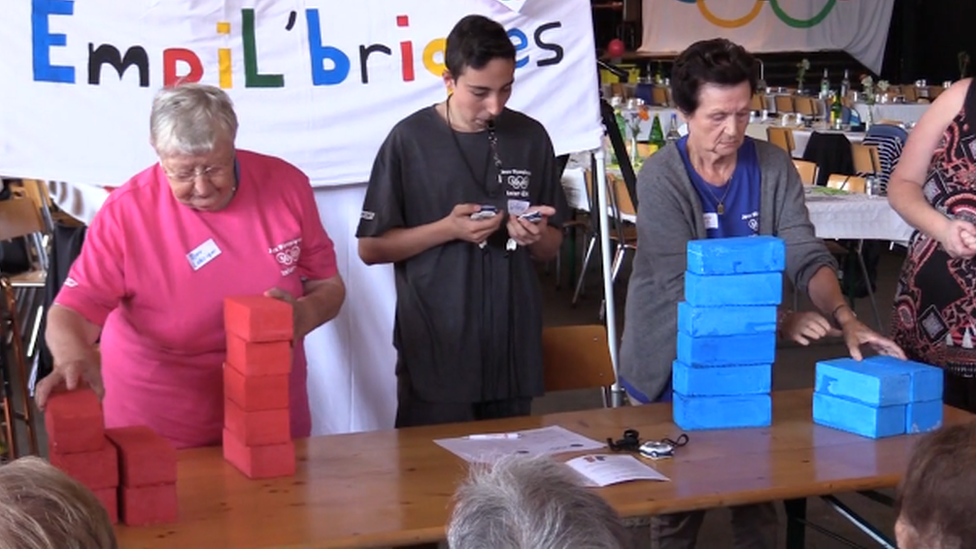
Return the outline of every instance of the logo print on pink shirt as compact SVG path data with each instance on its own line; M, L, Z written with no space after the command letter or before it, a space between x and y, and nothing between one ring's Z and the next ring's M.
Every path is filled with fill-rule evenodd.
M275 259L281 268L281 272L282 276L286 276L294 272L297 268L301 253L301 237L284 242L270 248L269 252Z

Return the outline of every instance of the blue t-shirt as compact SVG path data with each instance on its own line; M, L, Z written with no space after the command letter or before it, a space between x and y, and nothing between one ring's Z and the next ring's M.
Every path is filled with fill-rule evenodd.
M707 238L721 238L758 235L759 231L760 189L761 179L755 142L747 136L737 153L737 165L727 186L717 187L705 181L693 168L687 150L687 135L677 142L678 148L690 178L699 196L704 213ZM724 205L724 213L718 214L718 206L720 202Z

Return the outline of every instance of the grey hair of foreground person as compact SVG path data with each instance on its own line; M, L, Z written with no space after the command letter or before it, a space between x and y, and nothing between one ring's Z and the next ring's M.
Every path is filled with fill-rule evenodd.
M0 549L117 549L117 541L108 513L93 493L81 484L43 459L35 457L22 457L0 467Z
M468 478L455 494L455 503L447 533L450 549L563 549L567 548L612 549L632 547L631 535L613 508L597 494L581 485L575 473L569 467L550 458L509 456L490 466L474 465Z
M160 158L177 155L199 156L209 154L221 139L235 140L238 127L238 120L230 97L222 90L213 86L193 83L162 88L154 96L150 118L150 141Z

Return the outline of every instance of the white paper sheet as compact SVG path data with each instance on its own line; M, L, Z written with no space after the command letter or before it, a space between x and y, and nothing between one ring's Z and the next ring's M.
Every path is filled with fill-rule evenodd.
M602 487L614 484L636 480L669 481L669 479L656 470L633 456L623 454L609 455L599 454L582 456L569 460L566 464L578 473L586 481L584 485Z
M549 427L505 433L476 433L463 437L433 440L435 443L469 462L479 462L490 463L502 457L515 454L528 456L549 455L567 452L596 450L603 448L605 444L585 437L559 426L549 426Z

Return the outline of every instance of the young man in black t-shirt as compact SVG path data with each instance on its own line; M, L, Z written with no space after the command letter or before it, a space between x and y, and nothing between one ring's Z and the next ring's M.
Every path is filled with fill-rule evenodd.
M505 108L514 80L516 50L501 25L480 15L462 18L448 36L445 54L447 100L414 113L396 125L380 149L372 171L358 231L360 256L366 264L394 263L398 299L393 341L398 351L398 396L397 427L504 417L529 414L532 397L543 393L541 345L541 299L533 261L554 258L562 241L560 224L567 209L550 140L543 126L528 116Z

